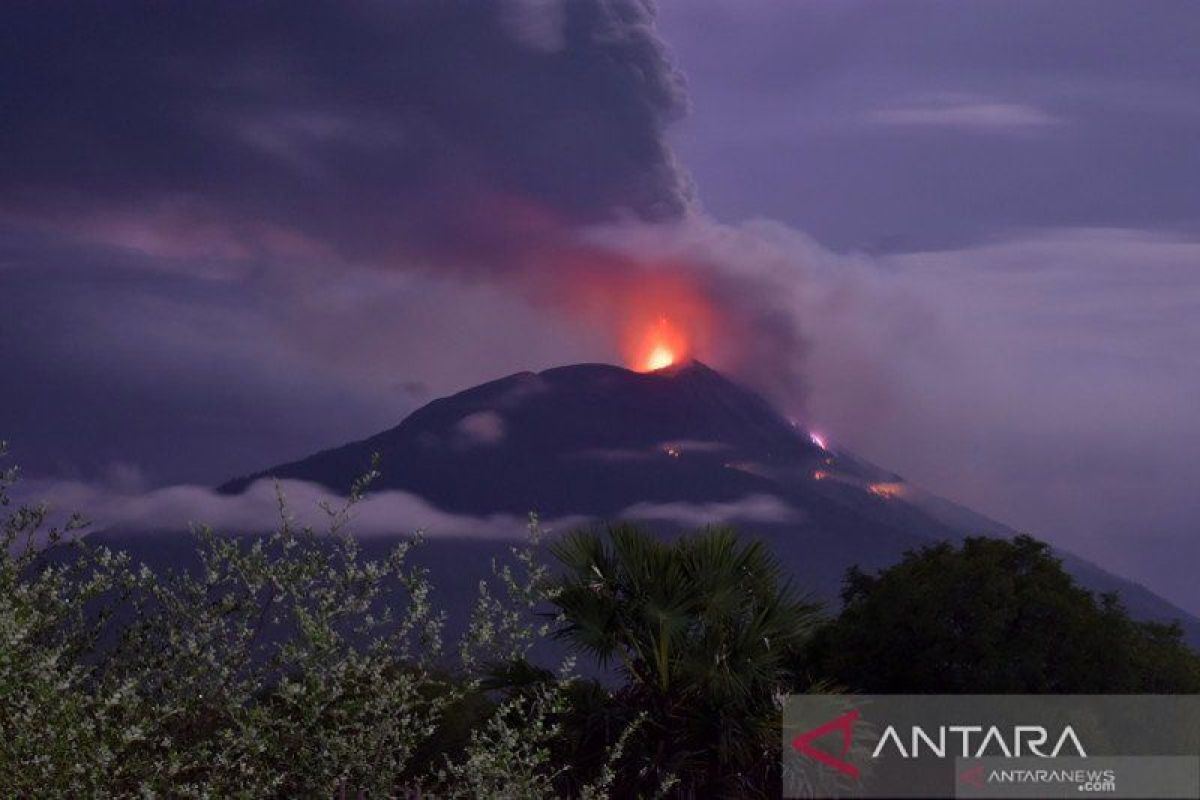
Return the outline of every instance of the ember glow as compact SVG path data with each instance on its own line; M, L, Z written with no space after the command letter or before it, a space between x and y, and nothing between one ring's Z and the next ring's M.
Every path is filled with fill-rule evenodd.
M879 482L870 484L868 488L871 494L888 499L891 499L903 496L905 492L904 484L900 482Z
M660 267L658 272L643 272L616 278L603 271L576 289L586 291L590 306L601 310L609 316L601 321L611 326L622 360L626 366L637 371L650 372L683 363L693 358L721 358L714 350L715 332L720 329L734 335L730 325L718 324L718 310L705 294L684 271Z
M676 361L676 357L673 351L664 345L657 345L651 352L646 360L645 366L646 370L651 371L661 369L669 366Z
M649 372L666 368L687 358L690 349L688 341L682 330L669 319L664 316L659 318L642 333L632 359L633 366L640 371Z
M810 432L810 438L813 444L823 450L828 450L827 444L823 436L815 432Z

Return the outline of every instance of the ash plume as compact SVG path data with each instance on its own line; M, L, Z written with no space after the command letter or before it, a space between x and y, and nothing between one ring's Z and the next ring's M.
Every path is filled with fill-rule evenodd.
M640 0L481 3L464 0L303 2L173 4L24 2L8 8L0 45L7 123L0 135L0 150L8 167L0 187L0 209L17 220L41 220L118 244L138 244L134 231L152 231L171 254L188 254L189 245L226 256L327 256L410 267L425 259L486 271L506 267L524 240L563 227L627 217L648 220L678 219L690 204L689 184L662 133L687 107L682 84L653 28L654 7Z
M288 412L308 419L339 395L349 417L395 418L395 398L417 379L441 391L545 360L622 360L630 328L664 315L688 334L691 354L756 384L794 410L801 404L805 337L792 304L798 272L783 277L729 248L707 249L729 235L704 217L667 140L668 127L688 110L684 81L655 30L655 5L647 0L326 2L179 5L20 3L7 11L0 49L8 124L0 131L0 156L9 167L0 178L0 332L27 340L16 369L60 371L1 400L5 416L40 432L49 406L35 385L101 384L90 400L116 431L130 406L143 409L122 442L60 423L33 437L33 444L89 453L84 473L119 459L151 463L159 430L173 428L204 380L241 388L210 400L219 410L189 413L202 443L237 419L276 452L287 435L274 395L304 396L309 407ZM48 316L70 319L61 334L28 337ZM176 465L158 479L192 479L195 473ZM460 331L487 324L490 343ZM323 422L329 439L349 432ZM211 472L235 466L212 458ZM250 418L276 414L268 425Z

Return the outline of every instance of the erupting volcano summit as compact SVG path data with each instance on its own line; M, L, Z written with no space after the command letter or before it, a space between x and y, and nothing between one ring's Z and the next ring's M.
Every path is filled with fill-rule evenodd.
M647 330L637 348L633 366L640 371L649 372L663 369L686 360L689 352L689 346L686 336L666 317L660 317L655 324Z

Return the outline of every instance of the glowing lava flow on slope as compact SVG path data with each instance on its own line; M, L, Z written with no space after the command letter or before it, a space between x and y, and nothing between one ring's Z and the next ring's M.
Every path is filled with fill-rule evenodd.
M902 497L906 494L906 488L902 482L877 482L868 485L868 491L873 495L887 499L892 499Z

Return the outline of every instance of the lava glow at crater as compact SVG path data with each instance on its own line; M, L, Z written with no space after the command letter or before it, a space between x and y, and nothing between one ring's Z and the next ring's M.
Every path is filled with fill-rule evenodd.
M645 370L650 371L666 368L676 361L676 356L669 348L663 345L659 345L654 348L648 356L645 363Z
M640 335L636 336L629 349L631 366L640 371L647 372L663 369L684 360L689 357L690 349L687 336L666 317L659 317L654 323L644 328Z
M714 334L719 326L727 340L737 335L730 325L718 325L718 311L711 301L686 272L661 265L655 272L637 274L636 280L622 281L609 285L598 280L591 286L604 288L596 297L602 308L613 313L610 321L622 362L632 370L651 372L684 363L695 357L721 360L714 346Z

